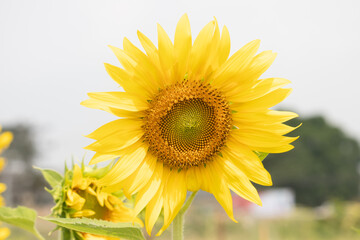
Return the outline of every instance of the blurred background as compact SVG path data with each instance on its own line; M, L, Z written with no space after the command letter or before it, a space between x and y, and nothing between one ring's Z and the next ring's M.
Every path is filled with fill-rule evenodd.
M221 27L226 24L231 34L232 53L253 39L261 39L262 43L260 50L273 50L279 54L272 67L262 77L283 77L291 80L294 91L277 109L297 112L301 117L291 121L289 125L304 124L291 135L300 137L295 143L295 149L287 153L270 155L265 159L264 164L273 177L274 187L258 187L264 206L258 207L233 195L235 217L240 223L233 223L210 194L202 192L197 196L187 216L185 239L247 239L251 240L316 239L359 239L360 235L353 229L360 228L360 147L360 119L358 90L360 86L358 70L360 65L360 2L356 0L286 1L257 0L253 1L128 1L114 0L100 1L90 0L64 1L34 0L0 0L0 123L4 129L14 132L14 142L4 154L8 164L0 175L0 182L5 182L9 189L3 194L8 206L23 205L36 208L41 216L49 214L52 203L51 197L44 189L45 184L41 176L33 169L33 165L63 171L64 161L70 162L74 157L90 159L93 154L82 149L92 142L84 136L103 124L116 118L107 113L80 106L80 101L87 99L86 92L114 91L120 88L106 73L103 63L119 64L107 45L122 47L122 41L125 36L140 48L135 30L140 30L155 43L157 42L156 23L160 23L172 38L177 22L184 13L188 13L194 37L215 15ZM28 234L13 228L11 239L33 239ZM54 227L39 220L38 225L45 234ZM168 232L158 239L169 239Z

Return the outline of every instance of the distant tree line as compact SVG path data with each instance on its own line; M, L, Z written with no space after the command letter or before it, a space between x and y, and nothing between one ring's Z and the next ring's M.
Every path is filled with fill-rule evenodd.
M292 120L287 123L292 126L297 126L302 122L302 126L294 131L288 136L301 136L298 140L294 142L295 148L287 153L279 154L270 154L264 161L264 165L272 175L273 181L275 187L289 187L295 192L297 203L309 206L316 206L333 199L346 200L353 200L359 197L359 183L360 179L359 174L360 150L358 142L345 134L340 128L332 126L321 116L316 116L307 118L299 118Z

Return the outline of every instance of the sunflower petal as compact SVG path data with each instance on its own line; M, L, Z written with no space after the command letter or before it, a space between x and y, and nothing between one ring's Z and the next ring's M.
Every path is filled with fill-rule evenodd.
M174 45L174 49L176 57L177 57L178 69L177 68L178 74L177 79L180 80L184 77L187 71L188 60L189 58L192 45L192 41L190 25L189 20L187 14L184 14L179 21L176 28L175 34Z
M291 150L294 147L290 143L296 140L299 137L292 137L280 136L274 133L258 130L249 129L247 130L241 130L243 131L233 130L231 133L231 137L236 141L242 144L247 146L251 149L257 151L271 153L277 153Z
M116 132L113 134L109 134L105 137L101 138L95 142L85 147L85 149L95 151L99 153L113 153L119 151L128 147L132 145L138 141L143 135L144 134L142 129L140 128L133 128L135 129L131 129L128 131L120 131ZM102 132L98 134L92 134L96 137L107 134L106 132ZM121 128L118 129L122 130Z
M7 148L9 146L13 139L13 134L10 132L2 132L4 133L0 134L0 153L1 151L1 150Z
M220 66L228 59L230 52L230 37L229 32L226 26L224 26L222 32L219 47L219 66Z
M193 167L194 168L189 168L186 172L186 180L187 188L188 190L193 192L198 191L201 187L202 183L201 178L199 171L199 170L196 166L195 168Z
M151 178L155 170L157 160L155 156L151 154L148 153L141 164L140 165L139 169L127 178L126 178L122 184L123 187L124 185L124 190L125 196L126 194L128 198L136 193L146 185Z
M159 54L160 62L164 70L164 71L168 71L173 67L174 63L174 47L169 37L165 31L161 26L159 23L157 26L158 34L158 38Z
M156 168L154 173L151 179L142 190L138 193L136 197L136 201L134 209L134 211L136 215L140 213L143 209L151 200L157 192L159 188L162 183L163 174L163 165L161 162L157 162Z
M81 105L92 108L96 108L101 109L104 107L108 107L125 110L130 111L140 111L145 110L149 108L149 106L145 99L141 100L136 96L126 92L98 92L96 93L88 93L88 95L91 99L83 101Z
M285 89L281 88L273 91L264 96L248 102L242 103L236 103L232 104L232 109L238 112L253 112L261 110L270 108L284 100L287 96L291 93L292 89Z
M207 70L208 65L208 61L210 57L211 51L209 51L210 46L211 46L214 33L215 29L215 21L212 21L206 25L200 32L198 36L196 38L194 42L194 44L191 50L191 53L189 65L189 75L191 79L200 79L204 76L201 75Z
M112 168L103 178L99 180L99 184L104 186L116 184L124 180L135 171L136 171L141 163L145 157L149 147L140 141L122 151L122 156L115 164Z
M227 179L228 184L231 190L235 192L238 195L249 201L253 202L258 205L260 206L262 205L261 200L256 189L251 183L248 178L243 172L239 171L235 171L236 167L231 162L226 159L225 160L225 168Z
M157 49L155 45L151 42L151 40L144 35L144 34L139 31L137 31L138 39L139 37L140 42L148 56L152 56L156 54L157 53Z
M247 102L262 97L267 94L286 85L290 83L290 81L286 79L280 78L269 78L267 79L259 80L256 85L252 87L253 88L246 91L243 91L239 92L235 95L230 97L228 97L229 101L234 102Z
M213 194L216 199L224 209L227 214L228 214L229 218L233 220L234 222L238 222L234 219L233 212L232 197L225 178L225 170L223 166L218 163L218 161L214 161L210 164L208 164L207 177L208 182L211 183L210 186L211 193Z
M240 112L231 114L233 119L234 121L239 123L236 126L243 124L253 124L266 125L278 123L282 123L292 119L298 117L298 114L292 112L286 111L266 110L267 111L259 112L248 112L244 114Z
M125 70L107 63L105 63L105 68L107 72L113 80L117 82L125 91L131 93L135 95L139 95L141 96L148 95L147 90L145 89L130 76L129 75Z
M239 77L250 63L260 45L260 40L254 40L243 47L239 50L226 61L214 74L213 84L220 88L225 92L229 91L234 88L238 86L242 79ZM237 77L234 79L235 75Z
M162 193L163 193L163 189L161 186L157 191L155 195L152 199L148 204L146 208L145 219L145 224L147 233L151 236L151 233L154 226L160 214L161 210L163 207L164 199Z
M227 144L227 148L224 149L223 153L225 158L229 159L230 162L234 165L233 170L234 173L241 171L252 181L258 184L266 186L271 186L272 184L271 176L268 172L264 167L261 161L255 153L254 153L248 148L233 141L232 142L230 138Z
M142 73L139 74L141 78L140 79L136 79L137 81L141 81L143 86L144 86L148 89L151 89L153 93L154 92L160 84L159 79L160 81L160 75L156 66L143 52L134 45L126 38L124 38L123 44L124 50L128 55L138 63L135 67L135 71L136 70Z
M168 227L180 210L186 198L187 189L186 188L185 174L184 171L178 171L174 170L170 172L170 173L163 192L164 198L164 225L156 235L159 236L164 230L168 228Z

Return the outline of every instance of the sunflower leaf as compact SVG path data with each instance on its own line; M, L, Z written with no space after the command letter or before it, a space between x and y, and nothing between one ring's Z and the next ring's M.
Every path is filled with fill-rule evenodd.
M56 224L60 226L71 230L104 236L113 237L118 237L130 240L143 240L144 238L140 227L138 224L126 223L117 223L101 220L85 218L67 218L45 217L40 217L43 219L51 222Z
M63 176L59 173L53 170L49 169L42 169L38 167L34 167L34 169L40 170L42 172L43 176L45 179L49 184L52 188L54 188L60 184L61 184L62 180L63 180Z
M38 239L43 240L45 240L43 236L41 236L41 235L35 227L35 223L37 215L36 211L32 209L21 206L15 208L4 207L0 207L0 221L10 224L25 230L35 235Z

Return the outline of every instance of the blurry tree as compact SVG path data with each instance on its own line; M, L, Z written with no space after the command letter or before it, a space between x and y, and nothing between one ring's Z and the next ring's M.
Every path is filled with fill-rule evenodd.
M297 203L312 206L317 206L330 199L336 199L349 200L358 197L359 193L359 175L358 170L360 158L360 150L357 141L347 136L340 128L329 125L322 116L317 116L313 117L300 119L294 119L286 123L292 126L296 126L302 123L304 124L288 136L300 136L300 138L294 142L295 149L283 154L271 154L265 159L264 164L271 174L275 187L287 187L291 188L295 191Z
M18 125L4 126L4 130L13 132L14 137L13 141L8 149L4 153L4 155L7 160L7 165L4 172L0 175L5 183L7 184L8 190L3 194L7 200L7 204L15 206L20 204L25 205L32 205L52 201L44 189L46 184L39 171L34 170L32 166L34 164L37 152L36 145L35 134L32 126L27 124L16 124Z
M6 152L6 155L8 155L8 158L15 159L19 160L20 161L27 166L24 168L31 167L33 162L36 155L36 151L34 135L33 131L30 125L18 124L19 125L12 126L6 129L6 130L11 131L14 135L14 139L9 148Z

